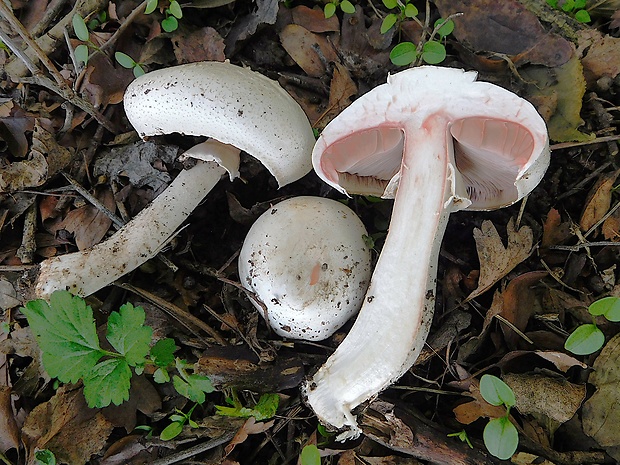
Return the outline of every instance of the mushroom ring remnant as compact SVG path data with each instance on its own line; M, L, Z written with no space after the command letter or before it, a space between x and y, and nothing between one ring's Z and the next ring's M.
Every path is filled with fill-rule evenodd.
M364 239L367 232L362 222L351 209L339 202L326 198L302 196L280 202L261 215L248 232L239 256L239 274L241 283L253 291L266 307L266 316L262 306L252 301L278 335L291 338L317 341L329 337L359 310L371 277L371 261L370 250Z
M457 69L423 66L390 75L387 82L359 98L328 124L315 145L313 156L313 168L323 180L340 192L369 194L395 199L388 233L360 312L348 335L315 375L304 384L303 390L309 404L323 423L343 431L339 440L357 437L361 431L351 410L373 397L399 378L413 365L425 342L434 312L438 252L449 215L461 209L490 210L512 204L528 194L541 180L549 162L548 134L544 121L530 103L511 92L493 84L476 81L476 73Z
M312 129L304 112L291 96L274 81L256 72L227 63L213 62L198 62L159 70L143 75L130 84L125 93L124 102L127 117L141 137L175 133L212 138L186 152L183 156L202 160L190 169L183 170L166 189L133 219L107 240L87 250L51 258L40 264L34 285L34 298L47 298L54 290L65 289L83 296L91 294L136 268L155 255L227 171L231 177L236 177L241 150L262 161L281 187L300 178L311 170L311 151L315 140Z

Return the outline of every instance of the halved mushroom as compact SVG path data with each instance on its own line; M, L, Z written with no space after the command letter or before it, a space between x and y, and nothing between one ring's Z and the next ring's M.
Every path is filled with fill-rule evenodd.
M338 439L352 438L361 434L352 409L371 398L399 378L413 365L423 346L431 323L434 309L438 252L450 213L462 209L489 210L512 204L530 192L541 180L549 162L548 138L545 123L530 103L507 90L489 83L475 81L476 73L456 69L422 66L389 76L387 83L372 90L354 102L326 127L314 148L313 165L319 176L339 192L372 194L395 200L388 234L360 312L349 334L321 368L303 387L308 402L322 423L344 431Z
M319 341L330 336L354 315L358 312L370 280L371 272L370 250L364 239L367 232L362 222L350 208L334 200L319 197L299 196L280 202L268 210L255 221L247 235L239 256L239 275L241 283L253 291L266 307L266 314L258 303L252 302L277 334L288 338Z
M291 96L274 81L256 72L227 63L213 62L199 62L155 71L137 78L127 89L124 101L127 117L142 137L174 133L212 137L183 155L201 160L192 168L182 171L161 195L109 239L87 250L52 258L42 262L35 279L34 292L36 298L46 298L56 289L68 289L73 293L85 296L93 293L134 269L155 255L227 170L232 178L237 172L240 151L244 151L260 160L274 176L280 187L304 176L311 168L310 156L315 137L304 112Z

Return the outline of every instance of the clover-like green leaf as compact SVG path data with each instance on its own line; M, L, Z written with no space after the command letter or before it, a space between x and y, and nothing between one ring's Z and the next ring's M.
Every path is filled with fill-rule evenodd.
M89 31L87 26L83 18L79 14L75 14L72 18L72 24L76 37L80 40L85 42L89 41Z
M483 432L483 438L485 445L491 454L500 459L507 460L515 453L518 446L518 433L516 427L511 423L507 417L502 417L491 420L486 426Z
M486 374L482 376L480 383L480 392L485 401L494 406L504 405L507 407L513 407L516 403L514 393L510 387L500 379L495 376Z
M586 324L578 327L566 340L564 345L565 349L577 355L589 355L599 350L603 345L605 341L605 337L601 330L594 324Z
M435 41L429 41L424 44L422 54L422 58L426 63L431 64L437 64L442 62L446 57L446 50L443 44Z
M620 298L610 296L598 300L592 303L588 308L588 310L592 315L597 316L604 315L607 319L611 321L616 322L620 321Z
M415 44L411 42L402 42L394 47L390 53L390 59L392 63L398 66L405 66L411 64L417 57L417 52Z

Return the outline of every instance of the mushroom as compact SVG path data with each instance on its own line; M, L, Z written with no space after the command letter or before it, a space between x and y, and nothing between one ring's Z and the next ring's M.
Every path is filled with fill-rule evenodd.
M313 166L318 175L333 188L345 194L361 193L393 198L394 202L389 230L360 312L348 335L320 369L301 388L321 422L341 431L340 440L357 437L361 431L351 410L377 394L399 378L413 365L425 342L434 312L438 252L450 213L461 209L490 210L512 204L528 194L541 180L549 162L548 136L545 123L530 103L507 90L487 82L476 82L476 73L457 69L424 66L406 70L388 77L387 83L377 87L358 99L331 122L322 133L313 150Z
M329 337L358 311L370 280L371 272L370 250L364 239L367 232L362 222L351 209L337 201L320 197L300 196L283 201L270 208L255 221L247 235L239 256L239 275L241 283L253 291L265 306L266 312L258 302L252 301L278 335L290 338L317 341Z
M46 298L56 289L69 289L72 293L85 296L93 293L134 269L157 254L181 224L227 171L232 179L237 173L240 151L244 151L260 160L276 179L280 187L301 178L311 170L310 155L315 139L306 115L290 95L274 81L256 72L227 63L215 62L199 62L155 71L142 76L130 84L125 93L124 102L127 117L141 137L175 133L212 138L186 152L182 157L199 159L195 166L180 173L163 193L155 199L133 219L107 240L87 250L55 257L41 263L35 280L34 293L37 298Z

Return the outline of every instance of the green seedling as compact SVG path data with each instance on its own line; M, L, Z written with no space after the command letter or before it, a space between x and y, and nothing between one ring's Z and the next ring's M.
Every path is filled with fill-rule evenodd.
M113 350L105 350L101 348L91 307L81 298L64 291L55 291L48 302L41 299L30 301L20 310L27 318L32 331L43 354L43 365L50 376L64 383L75 383L82 379L85 398L89 407L96 408L106 407L112 403L118 405L128 400L132 373L140 374L146 365L152 365L162 372L175 368L179 374L172 377L173 385L178 393L197 403L204 403L206 394L214 390L208 377L187 371L193 369L186 361L173 358L176 347L173 340L165 339L150 347L153 329L145 324L145 311L128 303L120 307L119 311L110 313L107 324L106 338Z
M426 41L421 41L418 45L407 41L397 44L390 53L390 59L392 63L398 66L407 66L416 61L422 61L428 64L436 64L440 63L445 59L447 54L445 46L442 42L454 29L454 22L451 20L447 20L440 18L435 22L433 31ZM383 0L388 3L394 0ZM420 21L414 17L417 22ZM439 40L435 40L436 36Z
M165 17L161 22L162 29L166 32L174 32L178 27L178 20L182 18L183 14L181 6L177 0L170 0L168 7L163 10ZM145 9L145 14L151 14L157 9L159 2L158 0L148 0Z
M43 449L35 452L34 457L34 465L56 465L57 462L54 453L48 449Z
M561 10L573 17L576 21L583 23L589 23L591 19L589 12L585 9L587 0L546 0L551 7L555 9Z
M321 465L321 459L319 450L316 445L308 445L304 446L301 452L300 459L301 465Z
M170 416L171 423L160 433L160 439L164 441L170 440L178 436L183 430L183 426L187 423L192 428L199 428L199 425L195 421L191 419L191 415L198 404L195 404L189 411L187 414L175 408L175 413Z
M333 16L336 12L338 7L345 13L354 14L355 12L355 6L348 0L333 0L329 2L324 6L324 14L327 19Z
M122 52L115 52L115 58L118 63L123 67L127 69L132 69L133 73L136 78L146 73L142 64L137 62L132 58L128 55Z
M461 431L453 433L448 434L447 436L450 437L455 437L459 439L460 441L466 443L473 450L473 446L465 430L461 430Z
M510 409L517 403L512 389L500 379L491 375L483 375L480 382L480 392L484 400L490 404L496 406L504 405L506 409L505 415L498 418L491 419L484 429L483 434L483 439L489 453L498 458L504 460L508 460L515 452L518 446L518 433L516 428L509 419Z
M590 324L585 324L578 327L571 333L565 342L565 349L577 355L589 355L601 349L605 342L605 337L602 331L598 327L594 321ZM604 316L608 321L616 322L620 322L620 298L614 297L605 297L594 302L588 307L588 311L593 317L598 316Z
M255 406L251 408L244 407L238 398L236 391L233 390L231 397L227 397L226 402L231 406L215 406L217 414L224 416L245 418L254 417L258 422L272 418L276 414L280 399L277 394L262 394Z
M75 14L72 19L72 24L76 37L81 41L85 43L79 45L75 48L74 53L76 61L86 66L88 62L90 51L89 47L98 50L98 48L90 39L90 32L83 17L78 14Z

